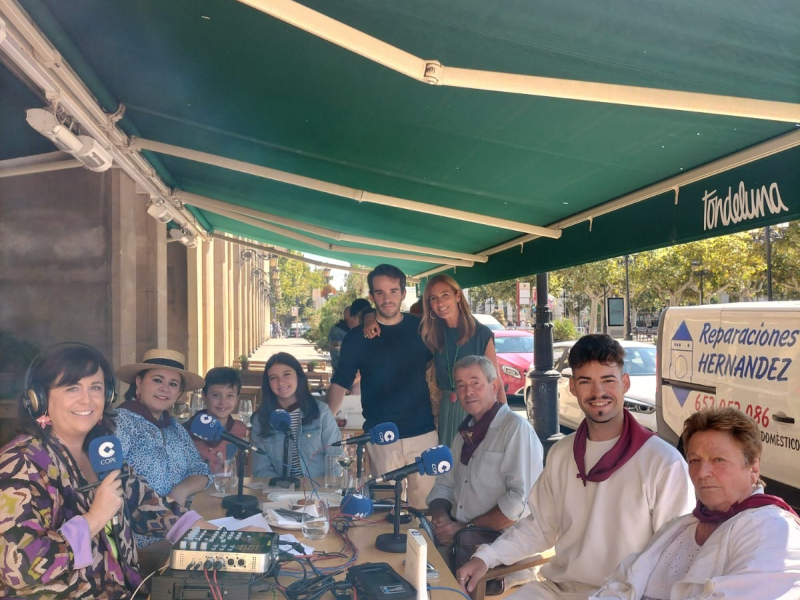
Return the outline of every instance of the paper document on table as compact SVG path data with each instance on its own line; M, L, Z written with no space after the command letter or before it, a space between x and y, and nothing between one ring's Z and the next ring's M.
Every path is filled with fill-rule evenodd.
M211 520L210 523L225 528L230 531L238 530L249 526L253 526L261 528L268 532L272 531L267 521L261 513L260 513L242 520L239 520L232 517L227 517Z
M254 481L256 482L248 482L243 484L244 487L249 489L258 490L263 490L267 484L263 482L259 481Z
M299 551L289 545L291 543L299 544L303 547L304 551L303 555L311 555L314 551L313 547L303 544L293 535L289 534L281 534L279 537L279 552L287 552L293 555L302 555Z

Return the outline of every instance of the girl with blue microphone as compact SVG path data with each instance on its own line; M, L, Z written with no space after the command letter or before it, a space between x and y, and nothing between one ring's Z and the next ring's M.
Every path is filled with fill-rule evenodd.
M340 455L341 450L331 445L342 440L340 431L327 404L315 399L310 393L307 378L299 362L290 354L281 352L274 355L266 363L262 383L262 402L252 419L252 442L264 450L266 455L253 454L253 477L300 477L323 478L325 473L325 455ZM284 474L284 436L290 436L290 451ZM285 411L289 415L284 415L275 411Z

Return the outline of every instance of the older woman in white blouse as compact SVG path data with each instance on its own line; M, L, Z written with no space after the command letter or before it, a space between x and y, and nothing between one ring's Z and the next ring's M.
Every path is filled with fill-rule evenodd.
M745 600L800 599L800 521L794 511L779 498L764 494L759 474L761 450L760 432L754 420L735 409L727 408L696 413L686 420L682 437L698 502L694 512L667 523L657 532L644 550L625 559L591 600L613 598L633 600L688 600L712 598L735 598Z

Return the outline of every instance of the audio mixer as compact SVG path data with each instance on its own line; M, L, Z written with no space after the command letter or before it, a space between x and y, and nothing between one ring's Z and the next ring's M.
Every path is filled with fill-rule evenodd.
M206 569L239 573L266 573L275 561L278 553L277 534L265 532L211 530L193 528L184 534L172 547L171 554L170 567L175 570L202 570Z

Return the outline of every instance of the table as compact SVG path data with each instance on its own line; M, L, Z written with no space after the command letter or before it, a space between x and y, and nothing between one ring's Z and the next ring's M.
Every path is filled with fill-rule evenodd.
M376 513L373 520L378 523L369 523L365 521L356 521L357 526L350 529L349 537L358 550L357 564L369 562L386 562L402 575L404 570L402 563L406 554L394 554L381 552L375 548L374 541L378 534L392 531L392 526L383 520L385 513ZM429 584L435 587L459 588L453 574L449 570L444 560L431 541L425 536L428 543L428 560L440 574L439 579L429 580ZM195 495L191 508L208 520L226 516L221 504L221 499L211 496L211 489ZM276 533L290 533L317 550L334 552L341 548L342 542L332 531L322 540L306 540L301 531L275 528ZM430 593L431 600L463 600L463 596L453 591L435 590ZM280 488L266 488L261 495L258 490L249 490L245 487L245 493L257 495L260 501L267 501L267 494L274 491L287 492ZM324 567L334 567L346 561L345 559L325 561ZM257 593L254 598L272 598L272 593L262 595ZM266 480L246 477L245 482ZM331 600L332 594L323 595L323 600ZM332 518L338 511L334 508L330 511ZM407 525L400 530L408 529Z

